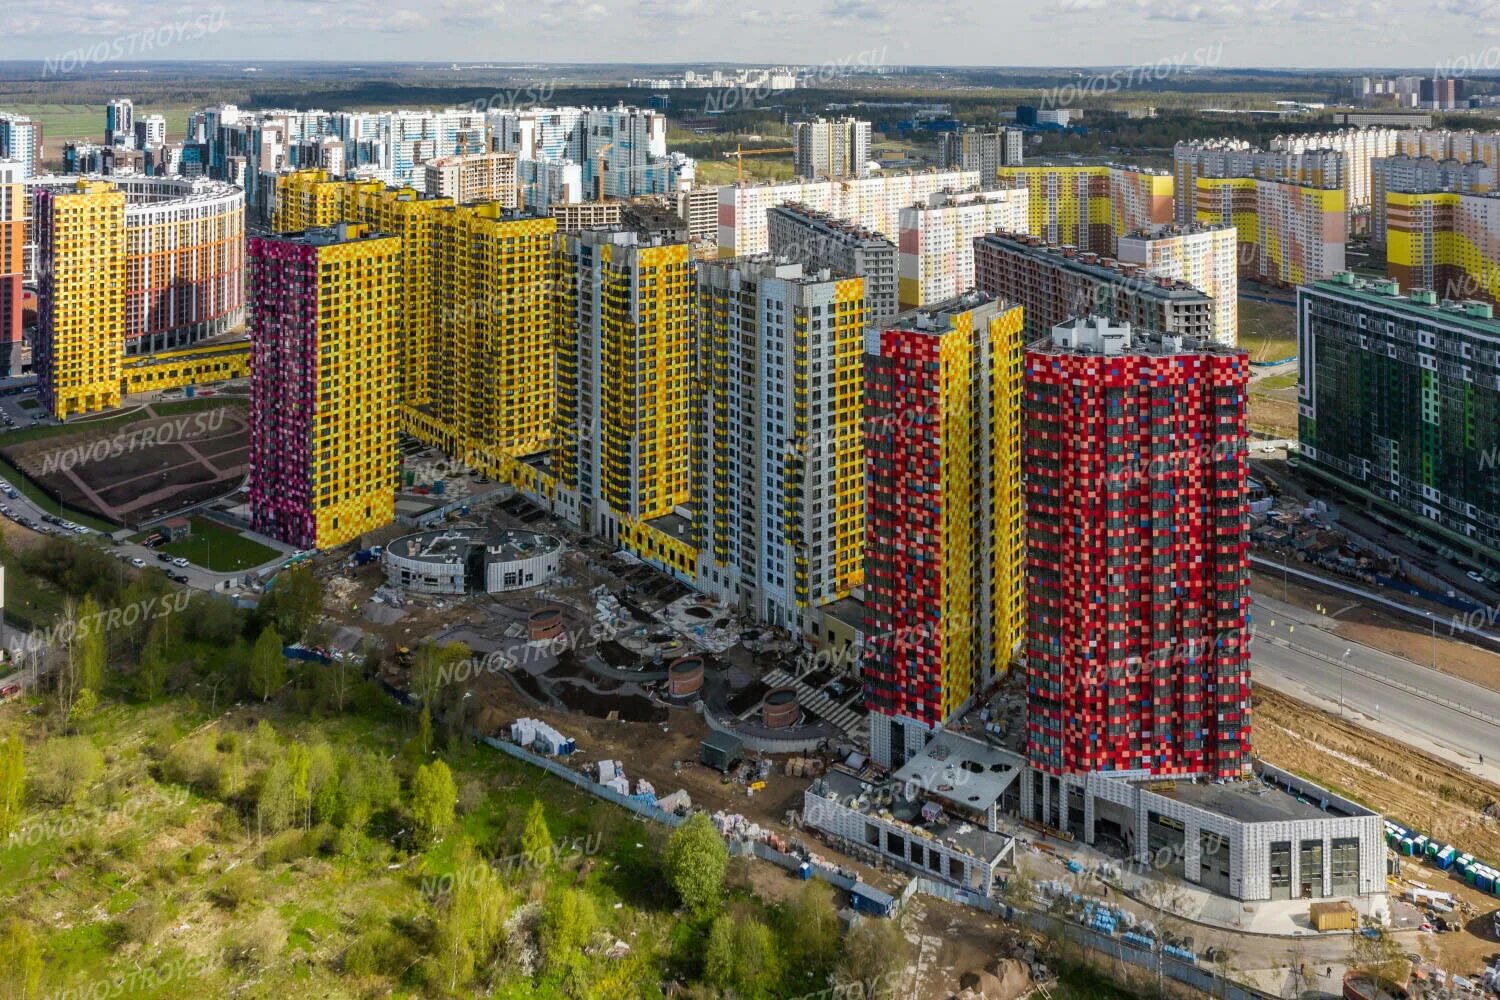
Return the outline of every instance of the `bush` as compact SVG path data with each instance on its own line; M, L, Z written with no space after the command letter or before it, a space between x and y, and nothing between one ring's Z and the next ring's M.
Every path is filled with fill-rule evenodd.
M237 967L252 968L262 968L271 962L285 949L287 942L287 933L284 923L274 911L267 909L259 912L253 921L242 927L231 931L225 937L225 956L228 963Z
M258 889L258 880L253 871L242 865L227 872L211 892L211 897L216 904L230 911L235 911L255 897Z
M40 801L54 805L76 804L101 775L104 767L103 754L87 739L81 736L50 740L41 746L31 771L29 787Z

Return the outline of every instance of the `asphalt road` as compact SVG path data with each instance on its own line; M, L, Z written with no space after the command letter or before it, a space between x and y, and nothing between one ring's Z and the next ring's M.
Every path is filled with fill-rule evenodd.
M1444 748L1475 770L1483 754L1486 774L1495 779L1500 773L1500 694L1411 661L1350 642L1324 630L1333 620L1257 592L1254 597L1255 637L1251 644L1254 682L1337 711L1341 700L1347 714L1398 739Z

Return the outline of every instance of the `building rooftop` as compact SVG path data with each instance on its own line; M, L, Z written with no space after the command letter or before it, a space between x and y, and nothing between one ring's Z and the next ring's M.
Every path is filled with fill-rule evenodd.
M517 529L489 529L474 527L456 527L410 534L396 539L387 545L387 552L394 556L420 562L447 565L466 563L475 547L483 547L485 560L489 562L509 562L553 551L561 547L562 541L554 536Z
M1159 779L1134 779L1128 783L1145 791L1213 812L1242 823L1255 823L1322 819L1372 814L1368 811L1313 784L1296 779L1261 764L1259 778L1225 782ZM1288 787L1275 783L1278 777L1298 784Z
M1013 845L1013 838L986 829L971 822L943 813L934 821L923 821L921 808L927 800L924 796L910 799L901 797L902 785L889 779L877 785L864 780L837 765L813 784L813 791L827 798L834 798L851 809L907 827L913 835L933 840L990 865Z
M921 752L896 771L892 778L900 785L922 789L927 797L946 800L968 810L983 811L993 805L1025 769L1025 759L1009 751L948 730L937 733Z
M561 547L561 541L555 536L520 530L510 529L487 535L483 539L486 551L486 560L491 561L510 562L518 559L529 558L556 550Z
M1321 291L1353 298L1389 309L1411 314L1421 319L1434 320L1466 327L1479 334L1492 339L1500 336L1500 322L1494 317L1494 307L1488 302L1468 300L1438 300L1434 292L1419 289L1403 296L1398 282L1392 279L1368 280L1359 278L1350 272L1342 272L1328 279L1303 285L1302 290Z
M867 611L864 602L851 597L847 597L819 607L819 610L825 615L862 631L865 627L865 618Z
M873 230L853 222L810 207L802 203L793 201L772 207L768 212L795 216L806 223L828 231L836 235L869 243L875 243L893 246L884 236Z
M692 544L696 537L693 522L690 518L676 513L670 513L645 522L652 528L686 543Z
M884 324L884 329L912 330L918 332L943 333L952 328L952 318L992 302L997 303L1001 310L1009 307L994 295L975 289L971 289L958 296L899 314Z
M1120 356L1171 356L1185 354L1241 355L1248 359L1247 353L1239 348L1221 344L1209 338L1165 334L1113 321L1098 315L1083 316L1079 315L1053 327L1050 337L1041 339L1027 345L1027 351L1038 354Z
M1210 302L1210 296L1187 282L1154 274L1146 265L1123 262L1091 252L1080 252L1075 246L1044 243L1039 237L1003 231L981 236L979 243L1017 253L1091 277L1095 280L1154 298Z

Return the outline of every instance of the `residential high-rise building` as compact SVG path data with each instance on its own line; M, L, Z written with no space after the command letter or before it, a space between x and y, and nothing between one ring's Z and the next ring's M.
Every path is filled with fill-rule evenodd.
M959 298L902 316L867 335L865 397L866 531L864 586L866 618L863 670L872 757L884 766L897 769L925 745L933 731L965 708L991 678L1006 669L1021 639L1024 608L1022 589L1023 539L1020 460L1021 309L972 291Z
M1024 132L1017 128L1003 128L983 129L968 128L960 131L939 133L939 168L979 171L982 186L991 187L995 185L999 167L1023 165Z
M978 189L979 173L972 171L926 171L901 173L885 171L873 177L823 181L799 181L727 185L719 188L719 224L718 251L720 258L761 254L768 251L767 210L778 205L794 202L866 228L894 242L899 232L900 210L940 191L965 191Z
M770 254L799 263L810 271L827 269L840 276L859 276L863 281L866 325L877 325L891 319L898 311L898 261L896 246L875 232L796 203L790 203L771 208L767 214Z
M23 282L26 270L25 258L29 217L28 204L22 166L18 161L0 160L0 378L20 374L22 367L22 330Z
M447 198L460 205L483 201L499 203L506 208L515 209L518 202L516 156L511 153L485 153L473 155L443 157L425 165L425 193L430 196Z
M1367 282L1346 273L1298 289L1299 431L1298 467L1365 505L1401 520L1434 541L1500 570L1500 366L1500 326L1486 302L1440 303L1431 290L1402 295L1399 284L1390 280Z
M554 161L519 159L516 164L520 199L528 208L544 212L556 205L583 202L585 195L583 168L577 163L568 160Z
M700 555L698 585L734 605L754 620L801 633L810 609L845 598L861 582L864 539L864 466L861 441L862 355L866 301L861 278L821 272L804 273L802 265L765 257L700 264L697 277L696 394L692 490Z
M124 354L128 279L125 224L126 194L105 181L82 181L69 188L42 187L35 192L36 230L40 260L38 325L32 350L42 404L58 419L118 406L121 400L121 364Z
M1021 231L1028 226L1029 191L1025 188L958 193L940 192L901 210L898 236L900 306L906 310L952 299L975 286L974 247L976 238L997 231Z
M690 242L712 242L718 239L718 188L713 186L696 186L677 192L676 196L678 213L685 222Z
M1496 189L1497 169L1479 160L1460 161L1456 159L1436 160L1430 157L1411 157L1403 154L1374 160L1371 165L1371 208L1369 236L1371 244L1384 247L1386 242L1388 199L1393 194L1430 194L1444 192L1469 195L1482 195Z
M1362 215L1369 210L1372 200L1371 170L1374 159L1395 155L1398 149L1399 131L1391 128L1351 128L1318 133L1301 133L1273 137L1268 144L1270 152L1295 154L1331 150L1343 154L1344 162L1342 171L1347 209L1351 215Z
M1029 190L1027 231L1047 242L1074 246L1080 250L1114 256L1118 237L1172 221L1173 175L1144 168L1109 165L1105 166L1030 166L998 168L998 184L1002 188L1024 188Z
M1121 262L1143 266L1153 274L1186 283L1208 295L1213 301L1213 340L1230 348L1238 344L1238 236L1233 226L1195 226L1185 227L1165 227L1121 237L1118 243L1118 257Z
M623 228L564 234L558 243L557 388L554 468L563 507L584 527L691 579L697 565L690 520L681 513L690 499L691 409L698 392L692 377L693 270L686 241L672 241Z
M137 119L134 124L134 137L136 148L143 150L166 143L166 120L164 116L159 114L150 114Z
M1448 192L1414 193L1392 192L1386 195L1386 250L1387 276L1397 281L1399 287L1430 290L1443 299L1483 301L1500 306L1500 192L1473 195Z
M349 222L371 226L376 231L401 238L402 247L398 349L400 355L397 376L404 421L415 419L411 410L433 400L432 371L435 351L434 322L438 312L477 308L472 303L440 301L434 294L435 270L441 265L436 218L454 206L451 199L425 196L411 188L389 188L374 180L353 181L330 179L324 170L305 170L283 175L276 186L271 227L278 232L297 232ZM452 433L461 434L461 430L445 424Z
M622 221L622 214L625 203L618 201L582 201L573 203L553 202L548 211L557 222L557 227L560 232L567 232L585 229L620 225Z
M1147 336L1099 317L1079 317L1026 350L1024 383L1027 628L1028 751L1034 769L1056 775L1114 771L1223 779L1243 777L1250 764L1249 581L1245 435L1248 355L1214 345Z
M551 444L555 420L553 243L557 228L555 218L512 214L494 202L441 211L436 217L430 252L433 256L430 411L435 420L432 436L452 455L489 453L491 470L503 463L500 456L523 457L543 451Z
M305 550L335 547L392 521L398 471L396 378L401 239L372 232L367 226L340 223L334 228L250 239L252 364L249 499L255 530Z
M1158 275L1138 265L1126 264L1071 248L1045 244L1037 237L997 232L980 238L975 245L975 286L982 291L1023 306L1028 340L1048 336L1052 327L1073 317L1097 314L1150 331L1173 335L1212 339L1215 328L1215 302L1206 293L1182 281Z
M120 98L108 101L105 110L105 144L111 146L119 145L130 146L135 143L135 130L133 106L129 99Z
M39 292L42 302L37 339L47 347L34 353L33 364L41 379L59 387L57 416L61 417L119 405L121 360L184 347L242 326L245 306L244 195L237 187L212 180L125 175L103 180L61 176L31 179L38 235ZM93 305L98 282L87 266L60 267L56 259L74 254L83 243L86 261L117 245L121 252L123 314L115 315L107 295ZM115 193L124 204L123 214L113 211ZM111 392L96 388L111 380L117 384ZM91 331L84 337L75 321Z
M43 169L43 127L40 121L25 115L0 113L0 160L11 160L20 162L23 180L40 174Z
M1324 278L1344 269L1349 222L1342 182L1325 187L1247 177L1227 178L1201 178L1197 183L1197 221L1203 225L1234 226L1240 243L1239 258L1242 277L1284 287Z
M809 121L793 122L791 130L795 174L800 178L814 180L869 176L871 122L853 118L827 119L820 117Z
M1321 148L1270 151L1251 148L1248 143L1236 140L1194 140L1174 145L1175 215L1179 226L1201 220L1201 194L1207 181L1246 180L1254 179L1316 189L1341 189L1340 205L1349 213L1349 193L1356 186L1350 179L1349 156L1337 149ZM1241 226L1241 239L1245 242L1255 228Z
M540 108L492 111L487 114L494 149L518 155L523 184L537 183L554 175L528 174L527 162L572 168L585 194L573 199L553 198L550 191L539 192L550 200L627 199L646 194L671 194L691 185L696 168L692 160L666 150L666 117L659 112L621 105L611 108ZM535 198L528 196L526 205L539 208L546 207Z

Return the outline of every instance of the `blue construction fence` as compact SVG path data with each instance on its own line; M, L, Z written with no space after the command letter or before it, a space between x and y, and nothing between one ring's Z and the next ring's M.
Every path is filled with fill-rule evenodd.
M1050 914L1016 908L1005 902L987 898L951 885L917 877L908 886L902 897L903 902L918 892L984 911L1012 923L1022 924L1049 936L1067 939L1098 955L1136 966L1151 974L1156 974L1159 966L1164 977L1188 986L1206 995L1231 1000L1276 1000L1275 995L1254 989L1224 978L1213 968L1167 954L1158 955L1144 937L1134 943L1123 936L1114 936Z

